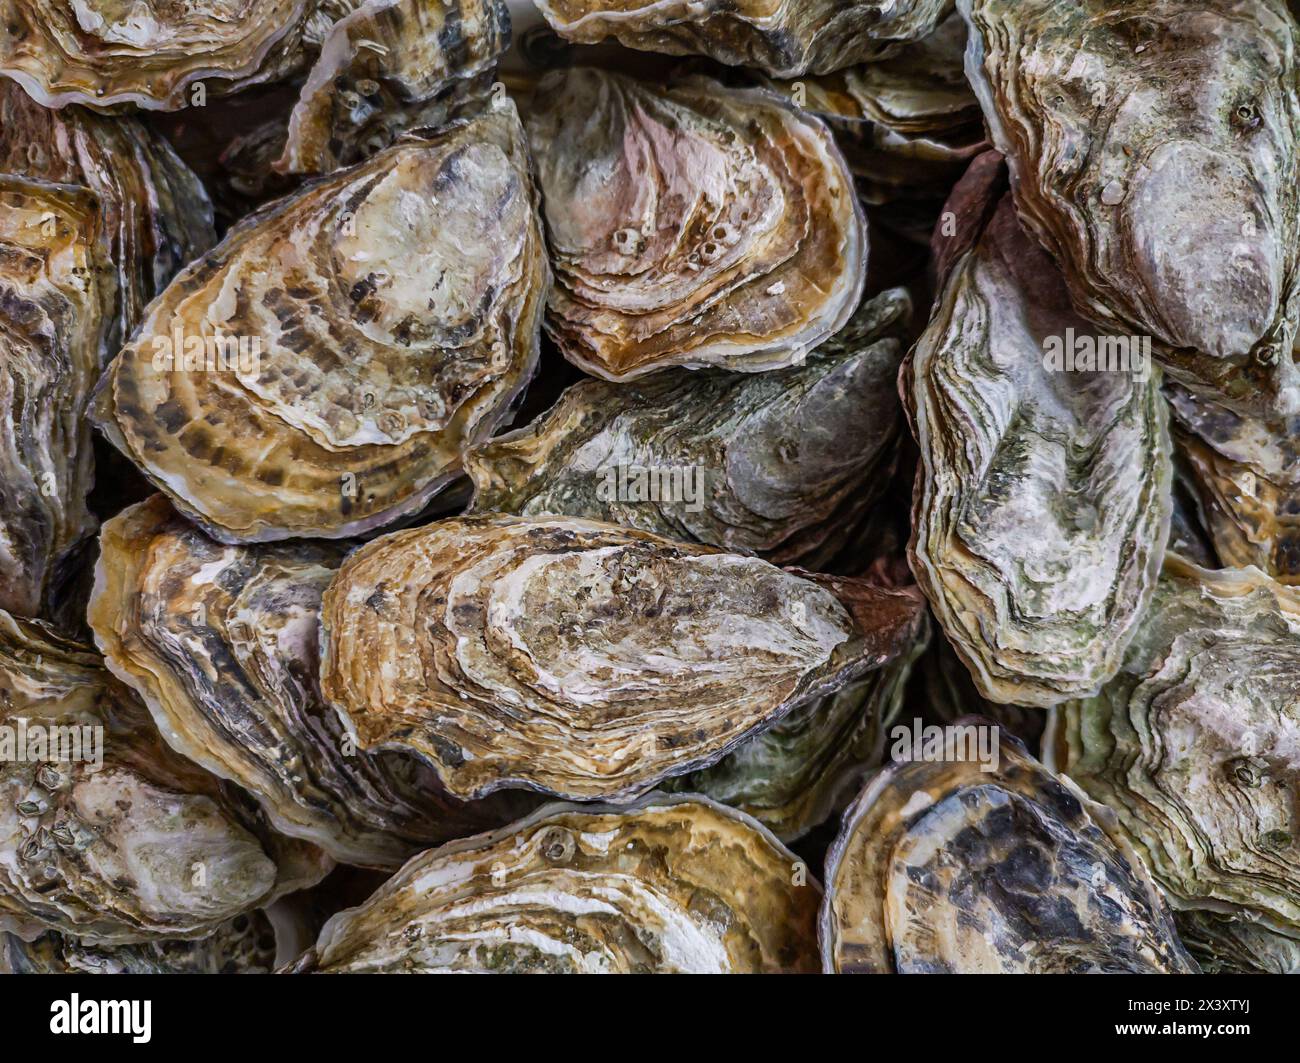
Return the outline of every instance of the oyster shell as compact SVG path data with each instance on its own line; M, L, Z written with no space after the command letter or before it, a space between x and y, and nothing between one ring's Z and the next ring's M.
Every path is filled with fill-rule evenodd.
M844 325L861 299L867 236L848 170L825 125L761 88L727 88L705 77L688 78L665 90L595 69L579 68L550 72L537 87L526 123L543 199L556 282L548 303L547 329L570 362L611 381L634 377L671 365L757 371L789 366Z
M487 96L497 60L510 44L510 18L504 0L450 0L437 4L419 0L369 0L334 24L309 75L289 123L287 141L275 168L280 173L324 173L359 161L392 144L404 131L421 126L439 127Z
M727 64L758 68L776 77L794 77L806 72L823 73L890 54L901 44L927 35L951 8L950 0L744 0L537 0L537 5L551 26L566 39L591 45L612 36L625 46L677 55L703 54Z
M1079 334L1097 345L1096 331L1074 314L1053 263L1021 229L1005 195L970 250L954 258L928 327L905 364L902 390L921 456L917 474L910 553L913 570L950 642L969 668L981 694L993 701L1042 706L1090 693L1114 674L1156 581L1170 523L1171 448L1157 371L1071 371L1050 361L1053 342L1069 347ZM985 182L989 174L973 168L972 179ZM953 198L959 207L966 193L959 187Z
M1140 6L1099 2L1061 3L1056 0L958 0L971 32L966 69L984 110L994 145L1008 157L1020 215L1061 265L1079 311L1114 331L1152 337L1170 375L1241 412L1278 416L1300 413L1300 372L1291 355L1300 307L1300 90L1297 86L1297 28L1282 0L1210 0L1192 5L1176 0L1152 0Z
M604 520L670 537L762 556L777 563L823 567L856 532L887 485L901 428L895 380L903 352L900 340L911 314L911 301L904 289L893 289L865 303L847 326L815 351L803 366L761 374L667 371L624 385L592 380L573 386L539 421L477 447L466 456L465 469L476 485L472 512L567 515Z
M1221 911L1300 942L1300 845L1295 813L1300 776L1300 593L1251 568L1210 572L1170 554L1156 594L1118 674L1096 697L1065 703L1055 713L1043 746L1052 766L1068 774L1095 799L1116 810L1118 822L1176 908Z
M891 766L871 781L848 812L827 860L826 892L820 922L823 969L829 973L1197 973L1197 967L1178 941L1170 913L1142 864L1115 829L1106 810L1090 802L1066 779L1058 779L1033 760L1017 740L1000 736L998 766L990 773L976 760L933 762L918 760ZM957 726L996 726L977 717L966 717Z
M339 913L326 924L316 945L293 968L298 971L334 973L462 971L513 973L739 973L808 972L816 969L815 919L821 891L802 863L759 824L741 813L701 798L650 795L632 808L551 804L503 831L452 843L414 858L360 907Z
M210 776L168 750L141 705L104 670L97 654L59 636L38 621L20 620L0 611L0 929L30 940L50 929L93 944L121 945L161 938L198 938L212 933L225 922L320 878L329 866L301 847L284 847L255 833L259 828Z
M451 793L469 799L506 786L522 786L574 799L631 797L668 777L705 766L803 702L832 693L897 654L897 631L916 620L917 598L860 581L790 573L759 560L605 524L569 518L460 517L382 537L351 553L325 593L322 611L321 692L346 717L362 748L410 748L429 760Z
M1300 941L1271 931L1252 922L1205 910L1190 910L1176 914L1176 921L1182 941L1207 974L1300 974Z
M483 116L427 138L407 138L358 167L338 173L274 204L237 226L218 247L180 274L154 304L139 331L110 367L99 389L95 418L106 434L190 517L223 542L263 541L303 535L333 538L359 535L417 511L458 472L463 448L484 438L497 426L535 367L547 270L523 138L513 104L503 96Z

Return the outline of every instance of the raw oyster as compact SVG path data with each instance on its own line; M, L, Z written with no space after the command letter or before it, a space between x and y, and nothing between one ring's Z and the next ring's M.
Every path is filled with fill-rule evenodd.
M998 763L990 772L977 760L896 763L871 781L848 812L827 860L826 893L819 922L824 971L834 973L1197 973L1197 966L1180 944L1168 908L1140 862L1115 829L1109 812L1091 802L1067 780L1056 778L1030 757L1018 740L999 736ZM997 728L991 722L967 716L955 726Z
M754 731L774 723L797 705L834 692L897 654L896 633L916 615L915 595L853 580L786 572L760 560L601 523L568 518L484 516L451 519L378 538L350 555L325 593L322 609L321 689L366 749L407 748L429 759L452 794L470 799L507 786L522 786L574 799L631 797L665 779L713 763Z
M1174 419L1175 439L1189 467L1218 557L1229 565L1240 567L1254 565L1286 584L1300 584L1300 415L1268 421L1240 415L1172 384L1167 390Z
M703 54L728 64L758 68L776 77L794 77L806 72L823 73L890 54L902 43L926 36L951 8L951 0L537 0L538 6L552 27L566 39L591 45L612 36L625 46L677 55Z
M177 515L160 495L105 522L89 617L109 668L143 697L164 737L176 750L219 776L233 780L259 798L277 831L313 842L341 862L391 868L432 845L503 824L536 806L534 798L512 793L468 806L447 796L423 761L398 752L372 754L358 750L319 695L317 633L321 597L344 553L334 544L306 543L235 546L216 543Z
M92 437L84 418L113 316L115 286L109 246L95 197L84 188L0 174L0 608L22 615L36 615L49 605L79 544L96 526L86 503L93 476Z
M211 936L197 940L165 940L113 947L89 945L51 931L29 943L12 934L0 934L0 973L84 974L237 973L270 973L275 967L276 937L271 923L263 912L255 911L222 924Z
M30 940L51 929L91 944L120 945L160 938L197 938L210 934L226 921L315 880L328 871L328 863L312 864L309 852L292 846L283 850L253 833L257 828L211 776L169 751L144 710L103 668L97 653L61 638L38 621L20 620L0 611L0 929Z
M609 521L674 538L762 556L776 563L822 567L846 544L886 486L897 448L900 425L896 380L911 303L905 290L894 289L866 302L847 326L810 355L805 365L763 374L670 370L627 384L587 381L570 388L547 414L532 424L484 444L467 454L465 468L476 486L472 512L568 515Z
M392 144L404 131L420 126L439 127L490 92L492 71L510 42L510 18L504 0L369 0L333 26L302 90L289 124L287 142L275 168L282 173L324 173L359 161Z
M137 335L112 364L99 389L95 418L106 433L189 516L223 542L263 541L303 535L336 538L364 533L417 511L458 472L463 448L490 435L535 368L548 273L522 132L512 102L502 96L485 115L432 136L407 138L361 165L310 185L238 225L218 247L182 272L153 305Z
M1156 594L1119 673L1096 697L1067 703L1056 710L1043 747L1049 762L1118 814L1119 825L1176 908L1220 911L1300 941L1300 832L1295 818L1300 784L1300 590L1285 587L1254 568L1209 572L1170 554Z
M1171 446L1157 371L1135 355L1130 365L1072 361L1080 338L1105 353L1108 341L1072 312L1061 278L1046 254L1020 229L1009 196L1004 196L983 232L951 263L929 325L904 366L903 393L921 456L914 499L911 557L914 572L950 642L969 668L981 694L994 701L1043 706L1093 692L1114 673L1156 581L1170 523ZM973 179L984 182L989 175L973 168ZM1052 361L1066 347L1070 361Z
M958 0L971 33L966 68L985 112L994 145L1008 156L1020 215L1062 266L1078 310L1114 331L1151 337L1171 375L1240 411L1277 416L1300 413L1300 372L1291 355L1300 307L1300 99L1296 63L1300 35L1282 0L1149 1L1138 7L1095 0Z
M548 303L547 328L566 357L589 373L616 381L672 365L756 371L790 366L845 324L860 300L865 270L867 236L848 170L825 125L761 88L728 88L705 77L687 78L665 90L592 68L553 71L539 83L526 124L538 172L556 281Z
M333 973L463 971L514 973L738 973L809 972L816 969L816 911L822 892L803 864L758 823L741 813L698 797L651 795L632 807L549 805L503 831L452 843L414 858L360 907L339 913L326 924L316 945L294 966L296 971Z

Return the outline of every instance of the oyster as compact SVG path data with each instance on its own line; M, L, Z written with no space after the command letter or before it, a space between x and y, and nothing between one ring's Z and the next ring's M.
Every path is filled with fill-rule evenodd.
M182 272L153 305L141 328L111 366L99 388L95 417L103 431L190 517L223 542L263 541L295 536L344 537L360 534L416 512L457 473L465 447L490 435L531 374L536 361L547 269L521 128L512 103L503 96L483 116L430 137L405 139L361 165L310 185L236 226L218 247Z
M790 366L845 324L860 300L867 256L864 223L847 168L825 125L765 90L728 88L704 77L688 78L665 90L595 69L577 68L549 73L537 87L526 125L542 192L556 282L548 303L547 329L570 362L611 381L634 377L671 365L757 371Z
M643 532L572 518L459 517L382 537L351 553L326 591L322 608L321 688L365 749L410 748L430 761L451 793L469 799L506 786L522 786L573 799L630 797L671 776L705 766L798 705L833 692L897 655L897 632L916 619L916 597L861 581L790 573L757 559L674 542Z
M1208 910L1190 910L1176 914L1176 921L1182 941L1207 974L1300 974L1300 940L1282 935L1251 922Z
M96 653L62 638L37 621L20 620L0 611L0 929L30 940L51 929L86 942L113 946L163 938L199 938L214 932L225 922L320 878L329 867L298 846L283 848L253 832L259 828L209 775L169 751L143 709L104 669Z
M525 794L506 794L468 807L444 795L432 770L416 759L398 752L369 753L356 750L336 715L321 700L318 687L317 627L321 597L344 553L334 544L306 543L233 546L215 542L178 516L160 495L105 522L89 618L109 668L142 696L165 739L181 754L258 796L277 831L315 843L340 862L390 868L432 845L506 823L537 804Z
M759 555L778 563L820 567L846 545L886 486L897 448L900 425L896 380L911 303L904 289L894 289L866 302L846 327L812 353L804 365L764 374L667 371L624 385L590 380L570 388L550 411L533 424L483 444L467 455L465 466L476 487L472 511L564 515L604 520L670 537Z
M958 0L971 32L966 69L984 110L994 145L1008 157L1021 217L1061 264L1078 310L1115 332L1150 336L1171 376L1240 412L1277 416L1300 414L1300 374L1291 351L1300 312L1300 100L1296 64L1300 35L1282 0L1210 0L1190 5L1179 0L1152 0L1137 7L1094 0Z
M293 970L332 973L463 971L514 973L739 973L808 972L816 968L815 918L821 890L804 865L763 827L741 813L701 798L651 795L629 808L551 804L503 831L459 841L415 857L361 906L339 913L326 924L315 947L300 959Z
M902 390L921 455L914 500L911 558L914 572L950 642L971 671L981 695L998 702L1043 706L1093 692L1115 672L1156 581L1170 523L1171 449L1158 373L1135 357L1130 365L1072 360L1080 338L1104 354L1108 342L1074 314L1053 263L1021 229L1006 195L969 250L953 259L928 327L905 364ZM979 168L971 179L984 183L989 175ZM1067 347L1070 361L1052 361Z
M1055 713L1043 746L1048 761L1117 813L1119 824L1176 908L1221 912L1300 942L1300 849L1296 805L1300 782L1300 591L1281 585L1253 567L1210 572L1170 554L1160 585L1119 674L1095 697L1064 704Z
M829 973L1197 973L1197 967L1179 942L1169 910L1141 863L1114 828L1110 813L1089 801L1068 780L1056 778L1031 758L1017 740L1000 736L997 767L989 772L976 760L933 762L918 760L893 765L870 782L849 811L827 859L826 891L820 922L823 969ZM956 726L997 728L990 722L967 716Z
M903 43L926 36L952 7L949 0L634 0L537 0L538 6L551 26L566 39L591 45L612 36L628 47L679 55L702 54L728 64L758 68L776 77L794 77L806 72L823 73L890 54Z

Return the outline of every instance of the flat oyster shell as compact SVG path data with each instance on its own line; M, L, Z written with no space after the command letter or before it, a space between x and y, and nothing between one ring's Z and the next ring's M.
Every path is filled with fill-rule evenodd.
M321 692L346 718L361 748L410 748L431 761L450 792L469 799L506 786L523 786L573 799L628 798L665 779L711 763L752 733L806 701L833 692L896 654L896 631L918 608L915 596L853 580L789 573L763 561L597 522L568 518L459 517L382 537L351 553L326 591L322 609Z
M871 781L846 815L841 832L827 857L826 893L820 923L823 969L829 973L1197 973L1197 967L1179 942L1169 910L1148 874L1115 829L1106 810L1090 802L1068 780L1055 777L1032 759L1017 740L1000 736L997 770L986 772L977 760L895 763ZM978 717L965 717L956 726L996 726Z
M312 865L309 852L256 836L257 825L229 800L216 779L169 751L144 710L103 668L97 653L60 637L38 621L20 620L0 611L0 929L30 940L51 929L93 944L122 945L159 938L203 938L231 919L323 876L329 864ZM56 759L49 742L60 742Z
M449 0L435 4L422 0L370 0L332 26L290 119L286 144L275 168L282 173L324 173L360 161L394 142L404 131L421 126L439 127L488 93L497 59L509 47L511 23L504 0Z
M188 515L221 541L266 541L292 536L349 537L415 513L458 472L463 448L490 435L534 370L548 273L521 127L510 100L502 98L483 116L430 137L406 139L356 168L340 172L274 204L236 227L217 248L182 272L153 305L141 329L108 370L99 391L95 418L104 432ZM202 339L208 346L187 371L190 348ZM167 367L179 335L185 350Z
M113 318L115 286L110 250L96 198L84 188L0 174L0 555L0 607L21 615L38 615L48 607L81 541L94 532L95 521L86 504L93 478L92 436L84 416L98 374L103 345Z
M913 506L912 568L949 640L969 669L981 694L993 701L1042 706L1092 692L1113 675L1156 581L1170 524L1171 447L1157 373L1056 371L1045 361L1050 339L1069 345L1076 334L1095 338L1095 330L1072 312L1062 282L1046 254L1022 231L1006 196L970 250L953 261L928 326L905 365L902 391L921 454Z
M468 806L444 794L433 771L416 758L396 752L372 754L356 749L336 715L319 697L317 631L321 596L344 554L335 544L305 543L241 546L216 543L177 515L161 495L123 511L104 525L89 618L109 668L143 698L165 739L179 752L258 797L277 831L315 843L341 863L393 868L429 846L506 823L537 804L525 794L509 794Z
M538 7L552 27L566 39L591 45L612 36L627 47L682 55L703 54L727 64L758 68L776 77L793 77L807 72L823 73L890 54L898 45L927 35L951 8L950 0L672 0L537 0Z
M971 32L966 68L984 109L994 145L1008 157L1020 215L1058 261L1080 311L1116 332L1150 336L1171 375L1240 411L1275 416L1300 413L1300 372L1291 355L1300 307L1300 91L1297 87L1297 28L1282 0L1150 0L1139 8L1097 0L958 0Z
M1210 572L1170 554L1156 594L1119 673L1096 697L1067 703L1056 710L1043 747L1051 766L1068 774L1095 799L1116 810L1118 822L1175 907L1216 911L1244 918L1300 942L1300 826L1296 822L1300 768L1300 591L1281 585L1255 568Z
M452 843L414 858L360 907L339 913L326 924L316 945L293 967L297 971L332 973L462 971L516 973L807 973L816 969L816 912L821 890L802 863L759 824L739 812L698 797L651 795L632 807L551 804L503 831Z
M538 174L556 280L548 305L547 329L569 361L597 376L619 381L671 365L757 371L789 366L844 325L860 300L865 272L866 234L848 170L825 125L762 88L734 89L699 76L663 89L595 69L576 68L551 72L538 84L526 122Z
M471 512L567 515L607 521L674 538L761 556L774 562L820 568L844 546L887 486L902 423L895 382L904 351L900 337L911 315L911 301L904 289L892 289L864 303L847 327L812 353L804 365L763 374L673 370L623 384L587 380L569 389L549 412L532 424L477 447L466 456L465 469L476 485Z

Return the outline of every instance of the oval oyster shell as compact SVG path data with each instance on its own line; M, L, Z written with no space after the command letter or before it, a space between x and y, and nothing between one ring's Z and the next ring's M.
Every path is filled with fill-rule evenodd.
M417 511L458 472L462 450L496 428L535 367L547 269L521 128L510 100L501 97L484 116L426 138L407 138L363 164L312 184L238 225L217 248L186 269L155 302L140 330L111 366L98 392L96 419L108 436L190 517L223 542L264 541L304 535L334 538L362 534ZM206 336L206 351L185 361Z
M755 973L810 972L816 969L815 918L821 890L801 862L760 825L741 813L698 797L651 795L631 807L551 804L503 831L452 843L414 858L360 907L336 914L325 926L315 947L296 963L294 971L333 973L463 971L514 973Z
M866 234L848 169L825 126L764 89L731 89L704 77L688 78L665 90L591 68L554 71L539 82L526 125L541 188L555 280L548 304L547 329L568 359L594 375L618 381L671 365L755 371L789 366L844 325L860 300L865 272Z
M823 73L890 54L898 45L927 35L951 7L951 0L537 0L538 7L552 27L566 39L591 45L612 36L627 47L680 55L703 54L728 64L758 68L776 77L793 77L807 72Z
M30 940L51 929L94 944L119 945L159 938L205 937L226 921L321 878L330 867L300 846L280 847L223 792L216 779L169 751L145 711L104 669L97 653L61 638L39 622L20 620L0 611L0 929Z
M1283 586L1254 568L1210 572L1169 554L1161 582L1118 675L1095 697L1066 703L1055 710L1043 747L1050 766L1066 773L1094 798L1115 810L1121 828L1175 907L1233 914L1300 942L1300 831L1295 818L1300 787L1300 590Z
M1059 261L1080 312L1116 331L1154 337L1157 354L1173 376L1238 410L1276 416L1300 412L1300 373L1291 355L1300 307L1300 179L1297 146L1300 124L1296 26L1282 0L1150 0L1139 7L1093 0L958 0L970 30L966 69L984 110L994 145L1009 158L1020 216Z
M998 762L992 772L975 760L896 763L871 781L847 813L840 833L827 857L826 893L819 922L823 967L827 973L1198 973L1178 940L1171 915L1145 869L1114 828L1109 812L1087 800L1067 779L1058 779L1031 758L1017 740L999 735ZM964 717L955 726L998 728L980 717Z
M322 611L321 692L346 718L363 748L410 748L431 761L450 792L467 799L507 786L523 786L573 799L631 797L664 779L714 762L742 739L807 700L833 692L895 654L896 632L920 610L916 596L854 580L790 573L760 560L669 540L613 525L567 518L460 517L378 538L350 555L325 593Z
M950 243L972 242L971 250L953 259L928 326L905 364L902 391L921 454L914 497L911 567L949 640L970 670L980 693L992 701L1044 706L1093 692L1115 672L1156 581L1170 523L1171 448L1157 371L1057 371L1046 359L1052 339L1068 347L1077 335L1097 340L1096 330L1075 315L1051 261L1020 228L1007 195L979 235L958 233ZM954 215L970 206L961 185L948 205ZM977 161L970 180L984 182L990 177Z
M824 567L853 535L888 484L901 427L895 379L903 352L900 338L911 315L911 301L904 289L892 289L865 303L846 327L811 353L805 365L751 376L715 371L665 371L631 383L585 381L567 390L554 407L532 424L478 446L467 455L464 467L476 486L471 512L566 515L607 521L674 538L758 555L777 563Z
M123 511L104 525L89 620L109 668L141 696L170 746L216 775L235 781L258 798L277 831L315 843L341 863L393 868L429 846L508 822L537 804L525 794L509 794L468 806L446 795L433 772L418 759L393 751L375 754L355 749L335 713L319 698L317 628L321 596L344 554L338 545L317 543L240 546L216 543L177 515L161 495Z

